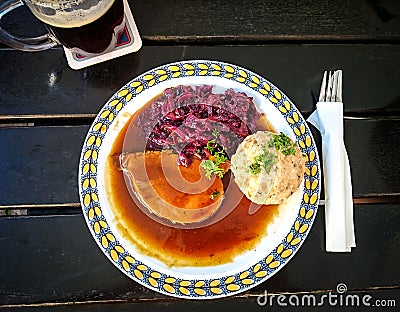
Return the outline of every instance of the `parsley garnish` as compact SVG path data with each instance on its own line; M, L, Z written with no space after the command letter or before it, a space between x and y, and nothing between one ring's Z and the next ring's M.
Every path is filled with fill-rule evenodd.
M210 195L210 199L214 200L214 199L220 195L219 191L215 191Z
M257 162L253 163L249 166L249 168L251 173L253 174L257 174L261 172L261 165Z
M268 143L268 147L275 147L277 151L278 150L282 150L280 151L285 155L294 155L295 153L295 143L292 144L291 140L288 136L281 132L280 133L279 135L274 135L270 140Z
M209 142L208 140L206 147L203 148L207 150L211 153L210 159L204 160L200 163L201 167L205 169L206 173L206 177L211 180L211 175L214 174L221 178L222 178L225 170L224 168L220 168L219 165L224 163L227 159L227 158L224 153L225 149L224 147L222 151L216 151L217 146L215 140L210 140Z
M207 150L212 154L213 154L216 147L216 141L214 138L213 140L209 140L207 143L207 145L203 148Z
M261 172L261 168L262 166L265 170L267 174L269 174L271 169L272 165L276 163L276 156L268 151L265 146L264 144L262 147L263 153L258 156L257 155L254 159L254 164L253 162L250 166L249 164L249 169L252 174L257 174Z
M262 154L256 157L255 160L263 166L265 170L269 175L271 168L271 166L276 163L275 162L276 156L265 149L264 149Z
M214 174L221 178L223 177L224 169L219 167L213 160L209 159L207 160L203 160L200 165L205 169L206 173L205 173L207 178L210 179L211 179L211 175Z

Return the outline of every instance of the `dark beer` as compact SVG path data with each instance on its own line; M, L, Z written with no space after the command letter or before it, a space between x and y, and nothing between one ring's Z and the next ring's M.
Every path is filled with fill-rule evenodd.
M77 16L76 21L71 20L65 25L49 25L47 22L46 25L50 31L59 41L63 45L68 48L89 53L98 54L114 47L116 43L118 33L124 28L124 7L123 0L115 0L111 7L106 12L96 11L96 6L89 9L85 16L81 17L82 21L79 20L81 16ZM85 23L94 19L96 19L89 23Z

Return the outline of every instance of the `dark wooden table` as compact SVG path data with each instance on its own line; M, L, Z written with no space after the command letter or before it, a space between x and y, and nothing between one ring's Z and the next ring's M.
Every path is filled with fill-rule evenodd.
M370 295L373 306L386 305L385 311L395 311L393 304L400 305L400 273L399 266L400 220L400 1L374 1L362 0L334 1L330 0L306 1L182 1L132 0L130 4L143 40L143 47L139 52L77 71L69 69L62 48L34 53L20 52L0 44L0 219L0 310L21 311L27 310L72 311L180 310L185 311L262 309L295 310L299 308L274 306L260 307L256 299L266 291L271 294L302 294L320 296L335 292L339 283L347 284L348 293L360 296ZM324 212L321 206L310 234L297 254L279 273L251 290L236 296L217 300L193 301L174 299L149 290L132 281L111 264L97 246L86 226L79 202L77 173L80 153L84 138L96 114L108 99L124 84L136 76L161 64L187 59L208 59L225 61L245 67L269 79L289 96L306 117L313 110L323 71L327 69L343 69L343 83L345 140L352 169L357 247L350 253L326 253L324 247ZM2 23L20 33L38 34L42 28L24 8L6 19ZM335 306L324 304L326 310L341 308L338 302Z

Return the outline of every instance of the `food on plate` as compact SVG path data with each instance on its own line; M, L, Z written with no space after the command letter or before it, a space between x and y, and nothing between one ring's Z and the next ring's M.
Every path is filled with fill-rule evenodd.
M278 134L267 131L259 131L246 137L239 146L236 152L231 158L231 169L235 178L235 181L243 193L253 202L259 204L279 204L285 200L298 189L302 181L305 169L305 159L298 147L289 137L282 133Z
M177 161L178 155L169 151L152 151L144 153L127 153L121 154L121 166L128 174L130 183L141 203L154 214L167 219L174 223L185 223L198 222L209 217L218 209L224 196L224 190L221 178L223 174L207 177L201 167L201 159L194 158L188 167L177 165ZM221 167L222 173L227 170Z
M240 143L258 131L273 131L264 115L257 110L253 99L243 92L208 85L194 86L181 86L166 89L136 112L120 131L109 153L105 170L105 184L108 200L113 211L117 227L124 237L132 242L141 254L156 258L168 266L205 266L226 264L233 261L235 257L255 248L285 210L285 205L269 205L267 209L260 209L253 213L249 213L253 204L233 181L231 160L240 153ZM260 164L250 164L254 173L267 166L265 158L259 157Z

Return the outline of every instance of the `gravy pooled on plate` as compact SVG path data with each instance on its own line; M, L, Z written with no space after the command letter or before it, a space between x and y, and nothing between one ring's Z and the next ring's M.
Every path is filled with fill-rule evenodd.
M278 212L278 205L263 206L253 214L249 214L249 209L252 204L232 181L230 170L221 179L224 192L229 184L229 195L225 192L221 200L221 206L230 206L231 212L217 222L202 227L192 228L181 228L158 222L140 209L131 196L116 156L126 153L124 142L126 133L135 138L134 143L140 147L135 150L135 146L129 146L129 153L143 153L143 145L146 153L164 150L179 145L185 147L175 151L177 159L176 166L185 166L189 172L193 162L213 160L213 155L224 153L228 159L243 139L253 131L269 129L264 117L258 113L244 117L245 112L238 112L243 115L239 118L234 114L216 106L220 101L238 101L250 106L249 112L255 112L254 102L243 93L236 93L232 90L227 91L222 95L213 94L207 85L204 90L200 86L194 91L184 87L168 89L161 95L138 111L119 133L108 156L105 168L105 185L109 203L114 215L114 219L120 233L135 245L140 253L157 259L169 266L212 266L231 262L236 256L253 249L266 234L267 226ZM152 122L150 129L170 131L169 135L165 135L164 142L167 146L158 145L161 137L150 134L151 140L143 134L143 118L151 112L156 116L154 109L164 107L155 105L160 102L160 98L166 99L177 98L181 101L179 107L172 107L173 115L164 115L163 123ZM188 138L186 143L181 140L191 129L202 130ZM196 106L198 102L210 101L212 107ZM180 122L167 123L178 115ZM203 125L206 118L212 123ZM211 193L206 200L214 200ZM241 119L246 119L246 123L239 123ZM229 136L227 132L233 132L234 136ZM204 111L208 111L209 115L205 116ZM222 185L214 186L219 190ZM191 168L198 170L198 165ZM186 104L190 109L183 108ZM182 111L177 115L177 109ZM182 104L183 99L188 102ZM229 121L230 116L235 119Z

